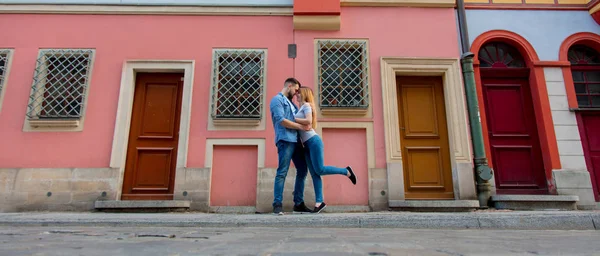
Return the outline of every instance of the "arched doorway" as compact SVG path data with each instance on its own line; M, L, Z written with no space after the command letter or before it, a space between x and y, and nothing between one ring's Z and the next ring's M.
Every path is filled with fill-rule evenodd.
M577 117L587 167L590 173L596 201L600 199L600 108L600 54L595 50L582 44L577 44L570 47L568 53L568 59L571 64L571 70L577 103L578 112Z
M492 41L483 45L478 51L479 70L481 78L481 90L485 112L489 150L495 173L496 193L501 194L548 194L544 166L531 89L529 81L530 71L523 57L517 49L507 43Z

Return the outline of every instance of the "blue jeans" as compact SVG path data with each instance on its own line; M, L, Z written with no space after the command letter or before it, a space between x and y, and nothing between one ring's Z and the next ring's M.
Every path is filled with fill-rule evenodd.
M320 176L337 174L346 176L348 172L346 168L342 168L331 166L324 166L324 147L322 139L316 134L304 143L305 149L306 160L313 182L315 193L315 199L316 203L323 203L322 180Z
M297 171L293 196L293 200L296 206L297 205L303 202L304 189L306 177L308 172L303 148L300 143L294 143L281 140L276 143L278 154L278 158L279 162L276 175L274 182L274 197L273 206L282 205L284 185L288 170L290 165L290 161L293 161Z

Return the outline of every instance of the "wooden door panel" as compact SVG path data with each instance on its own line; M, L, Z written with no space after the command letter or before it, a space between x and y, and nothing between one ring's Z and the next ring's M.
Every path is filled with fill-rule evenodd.
M182 85L182 74L162 74L138 73L136 77L136 83L133 106L123 187L122 200L165 200L172 199L173 195L179 131L179 126L181 111Z
M438 118L436 108L436 102L434 89L433 85L407 85L402 87L403 107L404 125L406 137L419 137L423 136L434 137L439 137L438 124Z
M592 167L590 171L595 175L591 175L592 179L595 179L596 189L595 193L600 196L600 174L598 173L600 170L600 154L596 153L595 155L590 157L590 161ZM598 197L597 201L600 201L600 197Z
M442 81L441 77L397 77L398 85L397 90L400 137L404 175L405 199L454 199L452 174L445 107Z
M406 147L406 156L408 164L407 168L409 180L409 190L424 189L444 189L443 165L442 154L439 147Z
M503 170L497 173L497 176L500 181L498 187L503 189L518 188L539 188L535 182L534 165L535 158L531 147L523 146L494 146L492 149L498 163L496 168Z
M592 113L590 114L581 114L580 118L584 128L582 135L584 154L586 158L587 167L591 177L595 195L596 200L600 202L600 113Z
M517 193L534 194L547 193L545 174L532 101L530 90L527 79L489 79L483 78L482 82L489 142L495 173L495 180L498 194L513 194Z
M583 115L583 120L586 133L588 147L590 152L600 152L600 115Z
M178 88L173 86L170 84L148 84L146 90L144 102L147 102L142 107L143 118L140 127L141 131L139 133L140 138L173 138L176 131L174 123L177 117L176 112L177 108L176 107L178 100Z
M523 111L524 107L523 102L524 100L522 96L521 87L519 84L514 85L508 84L509 85L486 84L486 95L489 102L489 114L495 118L490 119L488 128L493 136L512 135L523 135L528 136L528 129L526 118Z
M168 190L168 186L170 179L170 166L172 165L173 153L173 148L167 148L163 149L155 148L137 148L136 161L134 169L134 177L132 190L164 191Z

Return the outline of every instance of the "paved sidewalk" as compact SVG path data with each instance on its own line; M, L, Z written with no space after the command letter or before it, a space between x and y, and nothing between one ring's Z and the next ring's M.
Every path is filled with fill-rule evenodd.
M396 212L346 213L304 214L288 214L281 216L269 214L214 214L187 212L183 213L111 213L89 212L84 213L62 212L35 212L13 213L0 213L0 226L74 226L167 227L309 227L354 228L396 228L419 229L499 229L522 230L600 230L600 211L477 211L465 213L430 213Z

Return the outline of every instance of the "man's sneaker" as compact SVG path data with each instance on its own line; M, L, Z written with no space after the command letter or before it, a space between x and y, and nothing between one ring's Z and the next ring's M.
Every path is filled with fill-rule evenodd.
M313 211L311 212L314 213L320 213L326 206L327 205L323 202L322 202L319 207L315 207Z
M313 211L307 207L306 206L303 201L299 204L294 206L293 208L293 212L295 213L299 213L301 214L306 213L310 213Z
M283 210L281 205L275 205L273 209L273 214L279 215L283 215L283 213L284 215Z
M346 167L346 168L350 174L350 176L348 177L355 186L357 179L357 178L354 173L351 167L349 166Z

